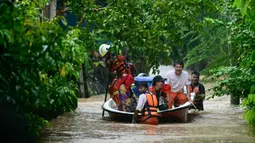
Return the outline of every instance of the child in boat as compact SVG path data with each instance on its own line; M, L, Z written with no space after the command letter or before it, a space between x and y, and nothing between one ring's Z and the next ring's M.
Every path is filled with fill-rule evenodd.
M132 108L131 106L132 102L130 98L127 94L127 91L124 84L123 83L120 87L119 92L119 99L120 101L118 106L118 110L128 112L132 112Z

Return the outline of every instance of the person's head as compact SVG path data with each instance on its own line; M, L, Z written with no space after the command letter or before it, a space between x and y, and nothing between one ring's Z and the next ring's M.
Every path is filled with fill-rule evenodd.
M148 83L146 82L140 82L138 87L139 91L139 92L144 93L148 90Z
M178 61L176 62L175 62L174 66L176 75L180 75L181 74L184 67L184 62L182 61Z
M126 94L127 91L125 85L123 84L121 85L119 90L121 94Z
M152 81L152 87L153 85L156 90L160 90L162 87L164 83L164 79L159 75L158 75L154 77Z
M199 78L200 76L199 72L195 71L193 71L191 75L191 81L194 85L195 84L199 82Z

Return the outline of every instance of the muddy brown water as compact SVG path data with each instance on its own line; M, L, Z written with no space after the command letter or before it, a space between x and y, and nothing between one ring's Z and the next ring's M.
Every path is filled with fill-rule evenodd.
M139 142L153 143L160 142L195 142L193 143L202 142L215 142L219 143L224 142L255 142L255 137L253 133L253 129L244 121L243 116L244 110L238 106L230 105L229 97L227 96L205 101L205 111L197 113L193 111L189 114L189 118L187 123L173 123L161 124L157 126L136 124L124 123L110 121L107 113L105 114L106 118L102 120L102 113L101 106L103 102L103 96L98 96L88 99L79 99L78 107L76 111L71 113L66 113L51 122L51 128L44 131L40 141L43 143L62 143L60 142L69 143L110 143L114 142L118 143L122 142L126 143Z

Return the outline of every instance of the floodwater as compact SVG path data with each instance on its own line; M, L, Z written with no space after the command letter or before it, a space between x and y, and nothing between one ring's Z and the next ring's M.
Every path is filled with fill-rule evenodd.
M157 126L137 124L114 122L109 119L107 112L105 114L106 117L103 120L101 105L103 104L104 96L95 96L88 99L79 99L78 107L75 112L65 114L51 121L52 126L44 132L41 138L41 143L58 143L62 142L67 143L130 143L144 142L147 143L170 142L168 143L191 142L195 143L204 142L214 142L218 143L229 142L234 142L255 143L255 135L253 134L253 130L245 121L243 117L244 111L240 106L230 105L230 100L228 96L207 100L204 103L205 111L197 113L193 111L189 114L189 118L187 123L173 123L161 124ZM161 76L165 77L166 73L174 67L168 66L160 66L159 68ZM210 88L211 84L205 84L206 89Z
M136 142L144 142L148 143L161 142L195 142L193 143L202 142L215 142L219 143L224 142L255 142L255 137L252 128L243 120L243 109L238 106L230 105L229 97L227 96L205 101L205 111L197 113L198 112L192 111L189 115L188 123L174 123L162 124L157 126L136 124L126 123L122 123L110 121L107 113L105 114L106 118L102 120L102 113L101 106L103 102L103 96L97 96L89 99L80 99L77 110L72 113L66 113L51 122L52 126L44 132L40 142L45 143L56 143L60 142L69 143L99 143L101 142L108 143L117 142L115 143L125 142L129 143Z

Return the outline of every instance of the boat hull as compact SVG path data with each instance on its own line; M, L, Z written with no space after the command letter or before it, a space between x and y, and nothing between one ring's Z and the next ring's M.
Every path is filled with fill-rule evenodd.
M187 122L188 117L188 113L189 107L192 105L188 102L179 107L162 111L158 112L160 114L159 121L160 122ZM126 112L115 110L116 106L115 102L111 99L109 99L102 107L102 109L108 112L111 120L116 121L127 122L131 122L134 113L132 112ZM139 115L140 117L140 114Z

